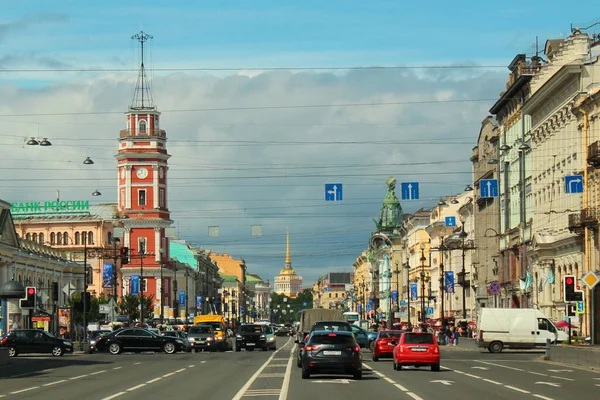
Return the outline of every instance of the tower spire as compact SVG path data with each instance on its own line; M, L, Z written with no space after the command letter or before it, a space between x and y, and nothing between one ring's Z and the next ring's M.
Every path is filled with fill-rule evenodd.
M289 232L286 227L286 255L285 266L287 267L291 267L291 260L290 249Z
M149 81L146 75L144 63L144 43L149 39L153 39L153 36L141 31L130 38L137 40L140 44L140 57L141 59L140 68L130 110L155 110L155 108L153 100Z

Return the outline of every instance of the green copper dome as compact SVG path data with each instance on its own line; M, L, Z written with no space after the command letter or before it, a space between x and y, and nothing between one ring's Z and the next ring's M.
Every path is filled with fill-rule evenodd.
M396 179L393 177L389 177L387 181L388 190L383 203L380 213L379 221L374 221L378 231L391 231L395 229L400 228L403 220L403 211L400 202L396 196L395 191Z

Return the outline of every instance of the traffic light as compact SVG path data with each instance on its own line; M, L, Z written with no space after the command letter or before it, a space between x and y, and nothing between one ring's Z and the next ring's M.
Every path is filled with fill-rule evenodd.
M36 305L36 288L34 287L26 287L26 291L25 293L26 297L22 299L20 299L20 307L23 309L34 309Z
M122 247L120 251L121 259L121 263L122 265L130 263L129 262L129 248L127 247Z
M580 288L580 287L576 285L576 277L573 275L565 275L563 278L563 300L566 302L574 302L583 301L583 293Z

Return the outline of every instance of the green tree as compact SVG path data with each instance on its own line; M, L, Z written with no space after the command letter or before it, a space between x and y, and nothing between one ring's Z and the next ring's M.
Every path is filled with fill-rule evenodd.
M140 301L142 297L138 296L128 295L124 295L118 305L120 314L129 316L131 322L140 318L139 305L140 307ZM143 296L144 302L144 320L152 319L153 315L153 295Z

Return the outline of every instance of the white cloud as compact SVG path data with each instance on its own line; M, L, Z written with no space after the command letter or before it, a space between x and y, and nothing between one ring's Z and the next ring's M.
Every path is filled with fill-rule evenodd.
M459 77L440 71L423 79L419 70L364 70L346 73L273 71L257 74L248 70L224 76L178 73L153 78L153 95L162 114L161 126L167 130L170 158L169 205L182 239L245 259L251 270L269 280L283 267L286 226L291 232L293 265L309 284L328 270L348 269L366 245L385 193L387 177L421 182L422 202L402 203L406 211L433 204L437 197L458 192L470 181L469 157L476 140L482 118L493 101L450 103L446 100L494 99L504 83L505 74L479 70L466 80L464 70ZM22 88L9 83L0 84L0 142L5 153L1 160L0 198L10 201L53 199L58 188L63 198L98 200L90 195L97 187L103 194L101 202L116 201L116 153L119 130L125 127L124 113L130 102L135 76L113 73L36 88ZM344 183L344 202L324 202L324 183ZM356 107L348 106L250 109L254 107L383 103L404 104ZM48 137L54 146L45 148L24 146L28 136ZM263 224L263 237L250 237L250 225ZM207 238L208 225L220 225L221 237ZM404 165L395 164L450 161L446 164ZM95 160L93 167L81 164L87 155Z

